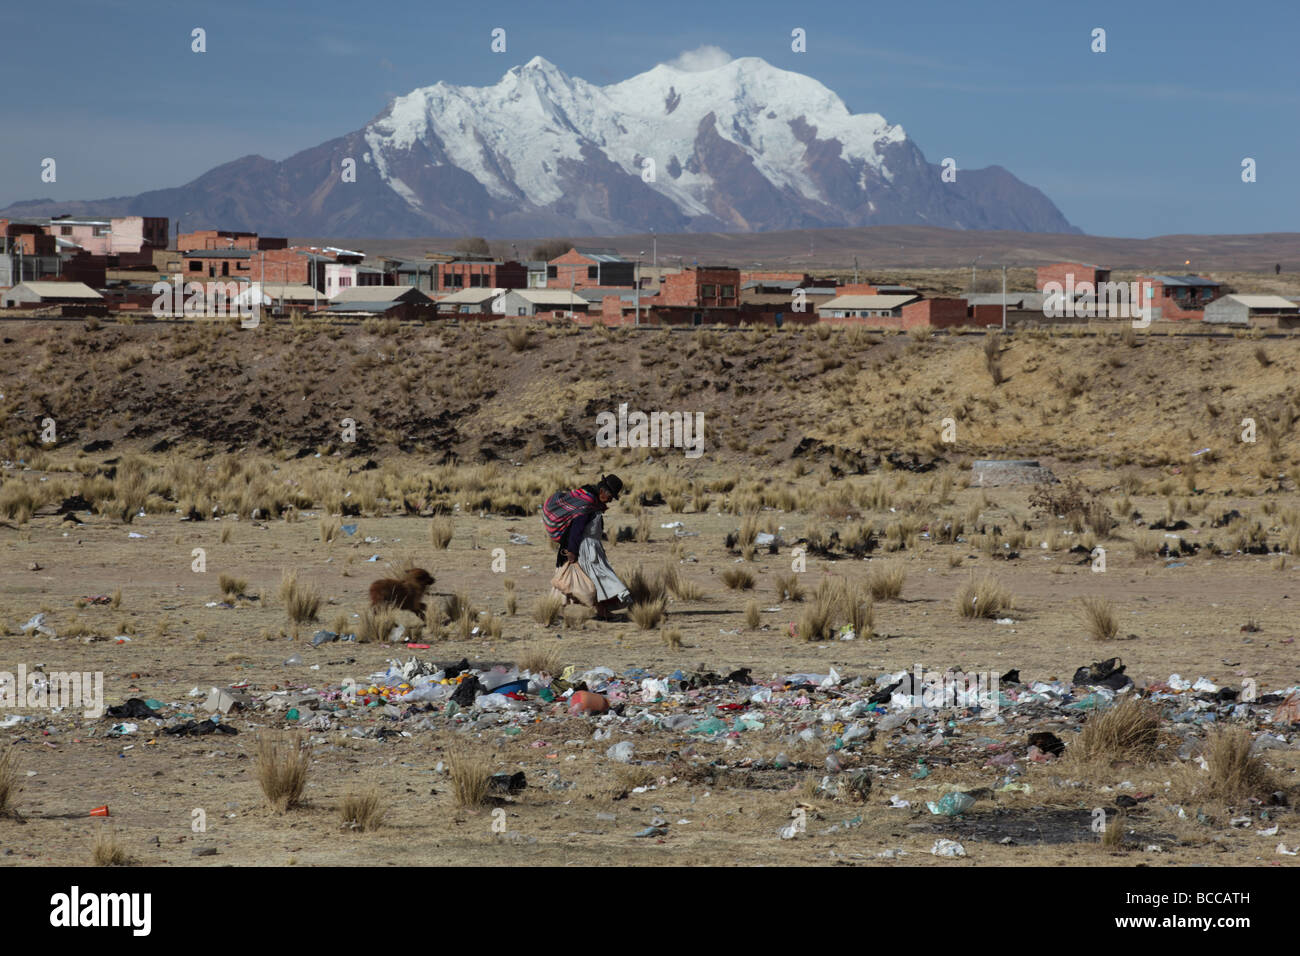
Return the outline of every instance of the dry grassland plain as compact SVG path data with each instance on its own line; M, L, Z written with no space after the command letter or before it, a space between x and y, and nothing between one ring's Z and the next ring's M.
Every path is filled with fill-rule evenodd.
M26 709L0 710L0 796L10 783L0 839L8 866L120 860L169 865L451 864L1296 865L1275 847L1299 845L1296 731L1262 704L1218 723L1284 742L1265 750L1185 718L1192 694L1103 728L1106 713L1008 706L995 726L956 712L883 731L878 715L844 719L827 693L762 712L765 727L712 736L665 729L633 715L708 717L709 689L681 703L626 701L623 719L570 716L561 703L536 707L528 719L426 708L352 707L306 728L261 703L284 691L304 698L383 669L390 658L644 670L655 676L750 669L756 683L807 673L863 678L847 699L869 695L878 676L919 666L1067 682L1078 667L1119 656L1140 690L1176 674L1262 695L1300 684L1295 639L1300 591L1300 399L1295 390L1300 341L1290 335L1209 337L1110 329L960 335L880 334L859 329L589 330L536 326L523 338L495 324L313 326L284 320L255 329L104 321L5 323L0 358L8 372L0 401L0 670L102 671L109 706L138 696L199 718L208 689L238 685L254 704L222 718L238 735L170 736L144 718L127 737L109 733L122 719ZM609 558L623 577L668 578L665 619L652 628L562 614L549 627L533 619L555 565L537 510L549 493L614 470L628 487L606 517ZM427 651L379 641L309 644L316 630L357 631L371 581L413 564L435 575L433 615L394 617ZM706 454L693 461L676 449L595 448L595 416L618 406L704 413ZM974 459L1034 457L1079 491L1080 508L1050 514L1029 486L980 487L971 480ZM857 640L801 640L819 589L863 595ZM985 618L959 614L957 594L986 577L1008 592L1010 607ZM975 795L974 807L954 821L924 809L949 786ZM1028 734L1054 732L1067 744L1060 759L1029 760ZM485 775L524 771L528 787L512 794L483 793ZM929 854L937 838L960 839L969 855L955 862ZM999 752L1012 754L1026 788L1007 789ZM1096 807L1122 822L1105 840L1090 827ZM837 748L846 726L865 721L875 732ZM439 613L448 595L472 609L449 620ZM630 764L605 755L622 740L634 744ZM828 611L833 638L848 618L840 604ZM762 532L776 536L777 548L745 546ZM807 825L793 840L778 836L796 818Z

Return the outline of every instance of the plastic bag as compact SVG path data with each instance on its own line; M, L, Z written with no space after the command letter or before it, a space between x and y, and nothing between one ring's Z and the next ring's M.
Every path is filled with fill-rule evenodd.
M556 572L551 581L553 588L564 596L567 602L576 602L588 607L594 606L596 602L596 590L594 584L577 562L566 564Z

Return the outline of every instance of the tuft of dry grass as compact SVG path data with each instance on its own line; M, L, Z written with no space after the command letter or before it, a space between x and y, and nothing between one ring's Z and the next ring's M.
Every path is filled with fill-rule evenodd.
M535 347L531 331L525 327L517 325L510 325L505 332L505 339L511 351L518 353Z
M1079 599L1081 619L1093 640L1102 641L1114 640L1119 635L1119 622L1112 602L1104 598L1087 596Z
M341 522L336 518L327 518L321 517L318 523L320 541L325 544L333 542L341 532Z
M435 517L430 524L430 534L431 542L436 549L443 550L447 549L454 535L454 524L451 518L445 517Z
M748 630L758 630L761 624L761 619L760 610L757 602L752 600L747 603L745 610L745 623Z
M1099 844L1103 847L1109 849L1118 849L1123 846L1125 829L1127 821L1127 815L1123 810L1119 810L1106 821L1104 829L1100 835Z
M13 805L13 801L19 789L18 760L16 751L11 744L0 755L0 817L13 816L16 812Z
M555 648L539 643L533 643L526 647L517 661L517 666L522 670L526 670L535 675L541 674L558 675L563 671L563 662Z
M1229 802L1239 802L1251 797L1258 797L1277 789L1277 785L1261 757L1252 753L1253 737L1245 727L1215 728L1210 734L1204 752L1209 774L1207 789L1209 796Z
M1066 755L1075 765L1122 760L1138 762L1149 762L1155 755L1159 735L1160 715L1158 707L1141 699L1130 697L1118 704L1089 718L1075 742L1069 745Z
M299 583L296 571L284 571L279 590L279 597L286 610L290 622L297 624L310 622L315 620L322 602L321 596L309 587Z
M699 601L703 595L703 591L700 586L683 578L677 565L668 562L663 568L660 575L660 580L667 591L680 601Z
M778 602L788 600L794 602L802 602L806 596L797 574L777 575L775 586Z
M683 645L683 636L680 630L676 629L672 629L662 632L663 643L671 650L676 651L681 649Z
M870 569L867 580L867 587L873 600L896 600L900 597L906 577L906 572L902 565L897 563L890 563L878 565L873 563Z
M110 606L114 609L120 608L122 600L122 592L120 588L116 588L111 597L111 602Z
M666 599L662 598L656 600L634 603L630 610L630 617L640 630L650 630L659 626L666 613Z
M847 624L851 627L856 637L861 638L868 638L874 635L874 609L872 601L864 596L856 586L846 584L842 596L842 611Z
M261 789L268 803L276 813L282 813L299 806L309 773L312 757L309 741L296 734L264 733L258 737L254 759L254 770Z
M553 595L547 595L540 598L534 605L532 614L534 621L544 626L551 626L559 616L564 605L563 599Z
M120 866L129 866L133 862L126 850L119 841L116 833L106 825L97 828L91 845L90 858L90 865L99 867Z
M248 585L247 580L239 579L229 575L223 574L219 574L219 590L223 597L237 598L247 592Z
M807 642L830 640L832 627L830 607L822 602L813 601L803 612L800 618L798 632L801 639Z
M393 629L397 624L397 614L391 605L381 604L368 607L362 610L356 632L358 642L365 643L382 642L387 640Z
M360 791L351 791L345 795L340 806L341 823L344 827L354 831L362 832L373 831L381 826L387 811L379 787L372 786Z
M630 576L627 583L632 603L652 603L666 598L667 589L662 576L648 578L639 566Z
M728 568L722 572L720 576L723 582L730 590L749 590L754 587L755 579L753 573L744 568Z
M449 754L448 769L453 797L457 806L470 809L482 806L486 803L490 785L491 769L487 761L464 750L458 750Z
M991 576L986 575L977 581L972 573L971 578L957 591L954 599L956 608L960 616L968 618L993 618L1004 611L1013 609L1014 603L1011 593Z

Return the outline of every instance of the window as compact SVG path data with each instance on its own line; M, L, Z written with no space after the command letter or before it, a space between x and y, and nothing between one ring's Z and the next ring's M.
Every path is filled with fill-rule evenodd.
M69 226L61 226L60 229L60 234L63 236L68 236L72 235L72 228Z
M221 272L222 276L229 276L229 262L223 262Z
M344 276L339 276L338 283L340 288L349 287L351 284L351 278Z
M700 293L703 298L713 298L716 294L716 286L709 284L700 286Z
M191 260L189 263L189 271L194 272L198 272L202 270L204 264L199 260Z
M599 266L588 266L587 271L587 279L598 279Z
M735 287L731 285L723 285L721 288L721 298L732 298L735 294Z
M548 279L554 279L558 277L558 266L547 265L546 274Z

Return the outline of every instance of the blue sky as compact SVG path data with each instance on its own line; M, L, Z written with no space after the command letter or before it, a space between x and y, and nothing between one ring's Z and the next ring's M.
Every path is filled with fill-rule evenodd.
M395 96L440 81L483 86L539 53L569 73L599 84L617 81L707 44L814 76L841 96L854 112L877 112L905 129L932 163L951 155L964 169L999 164L1046 193L1073 223L1091 234L1120 236L1295 231L1300 201L1300 83L1295 70L1300 6L1292 2L1031 2L755 2L403 3L133 0L75 0L58 4L5 4L0 14L6 82L0 106L0 204L39 197L96 199L183 184L213 166L254 152L277 160L365 125ZM496 26L507 30L507 52L490 52L490 33ZM807 53L792 53L789 34L797 26L807 32ZM42 158L58 160L58 182L40 182ZM191 53L191 29L207 31L207 53ZM1241 182L1241 161L1256 159L1257 182ZM1091 32L1106 29L1106 53L1091 53Z

